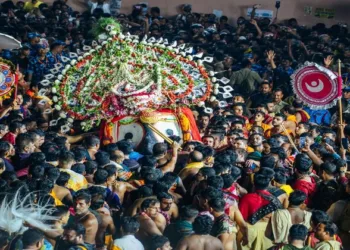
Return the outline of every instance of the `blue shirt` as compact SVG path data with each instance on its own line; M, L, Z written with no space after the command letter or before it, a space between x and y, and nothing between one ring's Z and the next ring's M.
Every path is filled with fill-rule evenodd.
M28 74L32 74L32 81L34 82L38 82L42 80L43 78L48 72L50 65L54 64L53 59L53 58L44 57L46 58L42 60L37 57L31 57L29 60L28 70Z

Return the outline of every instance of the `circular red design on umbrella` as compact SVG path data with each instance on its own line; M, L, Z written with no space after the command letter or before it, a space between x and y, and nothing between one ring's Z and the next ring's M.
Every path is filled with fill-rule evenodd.
M298 98L306 104L312 106L324 106L328 105L334 101L338 96L338 86L337 79L336 75L332 72L322 71L318 67L314 66L306 66L295 73L294 78L294 91Z
M10 66L4 63L5 62L0 62L0 96L2 96L8 93L12 88L15 82L15 75L16 74L12 73Z

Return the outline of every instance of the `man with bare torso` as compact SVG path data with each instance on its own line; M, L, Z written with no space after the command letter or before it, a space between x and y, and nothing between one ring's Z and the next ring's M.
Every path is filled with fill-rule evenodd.
M140 224L140 228L138 232L137 232L135 236L145 245L152 235L162 235L164 230L166 226L166 220L163 215L159 213L160 209L160 202L156 199L146 199L141 205L141 212L138 216L138 220Z
M73 199L70 191L65 187L60 186L56 184L53 186L52 192L56 198L66 205L70 207L73 203ZM57 168L50 168L47 172L47 178L51 180L55 183L57 183L56 182L60 175L60 170Z
M97 217L96 219L95 215L90 212L89 209L91 202L91 196L89 193L81 192L76 195L74 202L74 207L76 214L74 218L74 222L76 223L80 223L85 227L86 231L84 238L84 242L94 245L95 245L95 240L98 228L99 227Z
M100 222L98 228L98 230L96 236L96 249L101 250L106 249L105 243L105 239L107 235L111 237L115 234L116 230L114 223L109 210L108 209L104 207L104 200L101 199L95 200L93 198L91 208L97 212L99 214L100 218Z
M181 240L175 250L224 250L223 246L220 240L210 235L213 224L212 220L209 216L203 215L197 217L193 223L194 234L191 235Z

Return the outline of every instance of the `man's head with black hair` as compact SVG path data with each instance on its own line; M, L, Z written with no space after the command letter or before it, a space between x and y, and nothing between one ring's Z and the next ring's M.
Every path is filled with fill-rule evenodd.
M45 169L45 172L46 178L54 182L55 184L60 175L60 170L58 168L54 167L49 167Z
M218 190L220 190L224 187L224 183L222 177L220 176L212 176L207 179L207 185L214 188Z
M59 158L59 166L62 168L66 169L70 169L73 164L75 164L74 155L71 151L64 151L60 153Z
M40 165L45 163L46 161L46 157L44 153L40 152L36 152L32 153L29 157L28 163L29 161L31 165Z
M160 204L159 200L155 199L147 199L143 201L140 208L142 209L140 210L146 213L146 214L152 218L155 218L157 215L160 208Z
M321 241L329 241L334 239L334 235L335 235L337 231L336 227L332 222L328 221L327 222L323 222L319 223L316 229L315 235L317 239L318 239Z
M214 198L216 199L211 199L208 203L209 206L209 210L211 213L224 212L225 206L225 200L221 198Z
M213 226L213 222L211 218L209 216L205 215L201 215L197 217L196 218L192 224L193 226L194 233L200 235L205 235L210 234L211 230Z
M94 174L94 175L93 179L95 184L98 185L105 185L107 183L108 173L106 170L102 169L97 169L97 170Z
M72 153L73 151L75 161L78 163L84 163L84 162L86 159L86 150L85 148L81 146L78 146L71 149Z
M289 197L289 206L292 207L299 207L304 205L307 198L307 196L303 191L297 190L296 190L292 192Z
M334 177L337 172L337 166L334 164L330 162L325 162L321 164L320 167L321 174L319 175L321 176L323 180L327 181L334 178Z
M187 205L188 206L183 206L179 211L180 218L184 220L190 221L192 224L194 220L198 215L199 213L199 211L191 206Z
M16 138L16 144L17 150L21 153L25 153L30 154L34 152L35 148L33 141L30 135L26 133L20 133L22 134L18 134L18 135Z
M171 249L170 244L170 242L168 238L164 236L159 235L155 235L151 237L149 246L149 250L154 250L167 249Z
M63 238L65 239L66 243L77 245L80 244L84 244L84 239L86 232L86 230L83 224L77 223L70 223L64 226Z
M131 234L132 235L136 233L139 229L140 225L138 221L135 217L124 216L121 220L121 231L123 235L127 235Z
M269 186L271 179L269 176L262 174L257 173L257 174L254 175L254 185L257 191L258 190L265 190Z
M205 180L212 176L216 176L214 175L216 174L214 169L210 167L204 167L202 168L198 171L198 172L196 176L196 180L199 181Z
M70 178L70 175L69 174L65 172L61 172L57 180L56 179L56 184L63 187L67 187L65 186L67 185Z
M42 179L44 176L44 167L43 167L40 165L30 165L28 169L28 177L32 179L39 180L37 179Z
M95 154L95 160L97 163L99 167L103 167L108 164L110 164L110 155L106 152L104 151L100 151Z
M216 163L215 162L212 168L215 170L216 175L218 175L227 174L231 172L231 169L232 165L230 164L223 164L219 162Z
M216 198L223 198L223 194L222 191L215 188L209 186L205 189L201 190L199 197L199 204L201 208L205 209L209 209L209 205L208 205L210 200Z
M82 163L75 163L71 168L71 170L77 173L85 176L86 174L85 165Z
M301 224L295 224L294 226L293 224L289 231L289 242L292 243L296 242L297 241L301 241L301 242L303 245L305 241L308 234L308 228L305 226Z
M88 149L93 149L98 150L100 146L100 142L99 137L91 135L93 136L89 136L85 137L84 142L85 147Z
M152 152L153 152L153 156L157 158L161 158L165 156L167 152L168 148L166 144L164 143L158 143L154 144Z
M81 215L89 211L89 208L91 204L91 196L88 192L87 190L79 190L76 194L74 198L74 207L76 214Z
M161 192L157 194L157 198L160 202L160 208L162 211L166 211L166 212L170 211L171 208L174 202L174 200L173 196L166 192Z
M296 173L299 175L305 175L309 174L310 170L312 166L312 162L309 157L304 154L299 154L295 157L294 166L296 170Z
M98 165L95 161L88 161L84 163L87 176L88 175L93 175L97 169Z
M22 238L23 249L41 249L41 248L44 244L44 234L40 231L36 229L29 228L23 233Z
M286 184L287 182L288 173L285 168L279 167L278 168L274 168L275 173L273 181L274 185L274 186L279 187L282 185Z
M133 151L133 147L132 143L125 141L120 141L118 142L117 143L118 149L123 152L126 158L130 157L129 156Z
M330 219L326 212L319 210L314 210L312 211L311 222L311 227L314 229L316 229L317 225L321 223L326 223L331 220Z

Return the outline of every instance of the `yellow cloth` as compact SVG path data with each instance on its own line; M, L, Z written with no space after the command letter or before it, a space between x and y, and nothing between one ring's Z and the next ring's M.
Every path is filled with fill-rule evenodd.
M295 115L288 115L286 120L288 121L292 121L296 123L297 123L297 120Z
M112 235L105 235L105 245L106 245L108 249L113 249L114 245L113 244L114 241L113 240Z
M258 250L263 250L268 249L273 246L273 244L271 240L266 237L265 238L265 233L267 226L268 222L262 221L260 221L253 225L247 223L248 233L248 243L246 246L240 245L240 249L245 250L253 250L251 249Z
M179 176L184 170L191 169L199 169L203 167L204 166L204 162L192 162L188 164L180 171Z
M294 191L290 185L285 184L281 186L280 189L284 190L287 194L288 196Z
M33 4L31 0L26 2L25 1L24 9L26 12L30 12L31 11L35 8L39 8L39 6L44 2L38 1L34 4Z
M247 152L250 153L255 152L253 148L249 146L247 148Z
M271 126L267 124L262 123L260 127L262 127L264 131L264 132L272 127L273 126ZM255 125L253 124L250 123L246 124L246 127L248 131L252 130L250 129Z
M109 248L107 249L112 250L123 250L117 246L113 245Z
M84 176L73 171L69 169L61 169L59 170L68 173L70 176L70 180L69 178L67 188L74 190L72 191L77 191L81 189L84 189L88 187L88 183Z
M62 203L61 200L58 199L54 191L52 190L50 193L50 195L54 198L55 202L55 206L60 206L64 204Z
M178 116L180 125L183 133L183 141L186 142L190 140L191 140L191 136L190 131L191 127L190 126L190 122L188 118L182 113L181 112Z

